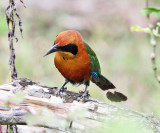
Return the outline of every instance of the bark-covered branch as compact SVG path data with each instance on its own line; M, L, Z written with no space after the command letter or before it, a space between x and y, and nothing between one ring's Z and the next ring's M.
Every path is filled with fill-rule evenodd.
M31 81L24 78L24 79L15 80L15 81L8 84L0 85L0 124L6 124L13 125L11 124L22 125L26 125L38 126L53 129L55 129L60 132L85 132L89 131L90 133L95 132L99 132L107 130L107 131L120 128L124 130L130 130L134 128L139 131L143 131L160 132L160 121L153 116L149 116L138 112L127 109L121 108L103 103L92 98L85 99L86 102L78 101L78 94L73 92L68 91L64 92L62 98L54 96L56 91L57 91L56 87L51 88L49 87L39 85ZM19 92L18 90L22 90L24 92Z

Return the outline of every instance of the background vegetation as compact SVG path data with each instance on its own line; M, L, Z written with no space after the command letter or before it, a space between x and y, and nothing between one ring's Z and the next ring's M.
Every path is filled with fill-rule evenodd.
M121 103L110 103L106 98L104 93L96 85L92 84L89 89L91 96L105 102L119 106L125 106L133 110L141 111L150 115L153 114L160 117L160 102L159 97L160 85L154 78L150 58L150 54L152 50L149 41L150 41L149 36L142 33L134 33L130 31L131 25L136 24L146 27L147 25L147 20L145 16L140 14L140 10L145 6L145 1L133 0L125 0L121 1L113 0L86 0L88 1L80 0L47 0L39 2L38 0L28 0L23 2L25 2L27 9L20 5L17 6L23 22L23 31L24 37L22 40L18 29L16 33L19 38L19 42L15 45L16 55L16 65L18 73L18 77L26 77L38 82L52 86L56 86L60 87L64 81L64 79L54 66L54 55L43 58L44 54L53 43L57 34L58 34L62 31L70 29L79 31L82 35L84 39L95 51L99 59L101 65L102 73L116 85L118 90L121 91L128 96L128 101ZM9 51L7 33L8 30L5 18L5 8L8 2L4 0L0 2L0 84L9 82L8 67ZM68 90L77 91L84 89L84 86L76 87L68 84ZM152 0L149 5L157 8L160 4L160 1L156 0ZM151 15L152 23L157 21L155 17ZM157 49L157 54L160 54L158 47ZM160 61L159 56L156 60ZM160 62L157 62L158 67Z

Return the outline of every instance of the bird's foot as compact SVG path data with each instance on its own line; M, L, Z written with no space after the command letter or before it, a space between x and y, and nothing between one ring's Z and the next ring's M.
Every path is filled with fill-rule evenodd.
M61 93L63 93L65 89L66 90L68 88L61 87L56 93L57 98L58 96L62 97Z
M82 94L79 94L77 99L79 100L77 101L83 100L81 101L86 101L87 100L89 96L88 91L84 91L86 92L81 93L83 92L79 92Z

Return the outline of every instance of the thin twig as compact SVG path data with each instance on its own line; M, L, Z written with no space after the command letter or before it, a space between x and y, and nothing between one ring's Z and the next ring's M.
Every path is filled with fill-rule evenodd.
M13 0L9 0L9 4L6 9L5 14L6 12L6 19L8 26L8 38L9 42L10 54L9 64L10 68L10 81L17 79L17 73L15 65L15 51L13 43L13 39L17 40L15 41L18 42L18 38L15 35L15 30L16 22L15 17L19 18L18 19L20 31L22 37L23 37L22 30L22 23L19 13L18 13L16 8L15 1ZM19 1L24 5L24 8L25 6L22 0Z
M154 29L152 22L151 24L150 15L147 15L148 24L148 28L149 27L151 32L150 33L150 43L152 47L151 59L153 72L154 72L154 75L158 82L160 83L160 78L158 74L156 62L156 49L157 43L155 39L155 37L153 33L153 27ZM146 0L146 8L150 7L149 6L149 2L150 1Z

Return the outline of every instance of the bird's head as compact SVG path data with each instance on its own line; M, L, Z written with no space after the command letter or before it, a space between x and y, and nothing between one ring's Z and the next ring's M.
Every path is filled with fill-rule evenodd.
M85 47L82 40L82 37L79 32L71 30L69 30L67 31L61 32L56 38L56 39L52 47L48 50L44 56L45 56L54 52L59 52L63 54L65 54L69 56L73 56L77 55L77 54L80 50L85 49Z

